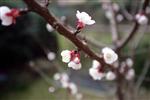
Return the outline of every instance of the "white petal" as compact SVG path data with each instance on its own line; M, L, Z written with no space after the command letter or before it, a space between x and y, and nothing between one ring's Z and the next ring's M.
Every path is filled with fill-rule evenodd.
M85 12L81 12L82 16L86 19L91 20L91 16L90 16Z
M102 49L102 51L104 59L107 64L111 64L115 62L118 58L118 55L110 48L106 47Z
M76 96L76 100L82 100L83 96L81 93L77 93Z
M47 54L47 58L51 61L55 59L56 58L56 54L54 52L50 52Z
M49 87L49 89L48 89L50 93L51 93L55 92L55 88L53 87Z
M113 61L114 62L118 59L118 55L114 52L113 58L114 56Z
M119 71L120 73L124 73L126 65L126 63L125 62L121 62L121 65Z
M67 81L60 81L62 86L62 88L68 88L69 84L69 82Z
M144 25L148 23L148 18L144 15L143 15L139 18L138 22L139 24Z
M62 73L61 76L61 80L65 81L69 81L69 77L68 74L64 73Z
M97 68L101 66L100 64L97 60L93 60L92 64L92 68Z
M56 73L55 75L54 73L54 80L59 80L61 76L60 77L60 73Z
M81 69L82 65L81 67L81 63L78 63L78 64L73 61L72 61L68 63L68 67L70 67L74 69L74 70L78 70Z
M126 61L127 66L131 68L133 65L133 60L130 58L129 57Z
M90 20L86 22L87 25L91 25L95 23L95 20Z
M71 56L70 52L71 53L69 50L64 50L61 52L62 60L62 61L66 63L70 62Z
M126 74L125 78L128 80L132 80L134 78L135 74L135 73L134 69L132 69L128 70L128 72Z
M113 50L112 49L108 47L104 47L102 50L102 52L103 54L108 52L112 52Z
M120 22L124 19L123 15L119 14L116 16L116 20L119 22Z
M105 76L104 73L102 73L98 72L98 69L92 68L90 68L89 71L90 76L95 80L100 80Z
M78 63L80 63L80 60L77 56L73 61L73 62Z
M118 12L120 8L118 4L116 3L114 3L112 4L114 11Z
M54 29L50 24L46 24L46 27L49 32L55 31L54 30Z
M76 85L76 84L71 82L70 84L69 82L69 87L71 91L72 96L73 95L77 94L78 90L77 86Z
M80 21L81 17L81 12L80 14L79 10L77 10L76 16Z
M139 20L139 19L141 15L140 14L136 14L135 19L138 20Z
M6 13L9 13L11 11L8 7L4 6L2 7L0 7L0 18L2 21L2 25L7 26L11 25L13 22L13 18L9 16L6 16Z
M109 80L114 80L116 77L115 73L111 71L109 71L106 75L106 79Z
M71 53L70 52L69 50L64 50L61 52L61 56L64 56Z

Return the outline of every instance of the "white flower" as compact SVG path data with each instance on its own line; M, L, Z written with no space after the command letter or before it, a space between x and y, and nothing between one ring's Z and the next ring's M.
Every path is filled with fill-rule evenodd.
M120 14L119 13L116 17L116 19L119 23L120 22L125 18Z
M133 60L131 58L127 58L129 59L126 59L126 62L127 66L131 68L133 65Z
M109 20L112 19L113 15L112 11L108 10L105 12L106 19L107 17Z
M91 20L91 16L90 16L85 12L81 12L81 13L78 11L77 10L76 16L79 22L82 22L84 24L91 25L95 23L95 20Z
M55 73L54 76L54 80L59 80L61 77L60 73Z
M113 63L118 59L118 55L111 49L107 47L106 47L102 49L103 57L104 57L104 61L108 64L112 64Z
M137 21L140 25L144 25L148 23L148 18L143 14L137 14L135 17Z
M117 3L113 3L112 6L114 11L118 12L120 9L119 5Z
M134 78L135 74L135 73L134 69L129 69L125 76L126 79L128 80L132 80Z
M48 91L51 93L55 92L55 88L53 87L49 87Z
M104 73L99 71L99 70L101 66L101 65L97 60L93 60L92 65L93 66L89 69L89 73L91 77L95 80L100 80L105 76Z
M55 59L56 57L55 53L54 52L50 52L47 54L47 58L51 61Z
M62 88L68 88L69 84L69 83L70 82L66 81L61 80L60 83L61 81Z
M110 8L110 5L107 3L102 3L102 9L107 10L111 9Z
M11 25L13 22L13 17L9 16L6 16L8 15L6 14L11 12L11 9L6 6L2 6L1 8L0 6L0 18L2 22L2 25L7 26Z
M140 19L141 15L142 14L136 14L135 18L136 20Z
M121 62L121 66L119 70L120 73L124 73L125 71L126 64L123 60L123 62Z
M68 67L72 68L76 70L81 69L82 65L81 67L80 59L80 55L78 51L73 51L75 50L69 51L70 50L65 50L61 52L62 60L63 62L68 63Z
M64 73L62 73L61 76L61 80L65 81L69 81L69 77L68 74Z
M101 66L100 64L97 60L93 60L92 64L92 68L97 68Z
M71 91L72 96L73 95L77 94L78 90L78 89L75 83L71 82L71 84L70 82L68 87Z
M61 77L60 81L63 88L67 88L69 84L69 77L66 73L62 73L61 76Z
M55 31L54 30L54 29L50 24L46 24L46 27L49 32Z
M81 67L81 63L76 63L75 61L71 61L68 63L68 67L70 67L74 69L74 70L78 70L81 69L82 65Z
M71 51L67 50L63 50L61 53L62 59L62 61L66 63L70 62L71 58Z
M82 100L83 96L81 93L77 93L76 96L76 100Z
M100 72L99 72L98 68L90 68L89 71L90 76L95 80L100 80L106 75L104 73Z
M148 23L148 18L144 15L142 15L138 21L139 24L144 25Z
M114 72L110 71L106 73L106 79L108 80L112 80L116 79L116 76Z

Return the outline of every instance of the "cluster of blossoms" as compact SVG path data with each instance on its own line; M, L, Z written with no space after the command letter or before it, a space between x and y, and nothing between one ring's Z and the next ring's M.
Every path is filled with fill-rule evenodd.
M81 12L77 11L76 16L78 20L77 23L77 30L79 30L85 27L85 25L91 25L95 23L95 20L92 20L91 17L92 16L90 16L85 12Z
M148 23L148 19L146 15L142 13L137 13L139 14L136 14L135 18L138 23L138 24L143 25L147 24Z
M61 53L62 59L63 62L68 63L68 67L70 67L76 70L80 69L81 67L80 59L80 55L78 51L70 50L72 51L67 50L63 50ZM89 69L89 73L93 78L95 80L100 80L104 77L106 77L107 80L114 80L116 77L114 73L110 71L105 74L103 68L99 62L95 60L93 62L92 68ZM110 64L112 64L117 61L118 57L118 55L110 48L106 47L102 49L102 52L105 63Z
M6 6L2 6L1 8L0 6L0 20L2 21L2 25L7 26L12 25L10 24L15 24L16 22L16 18L20 16L20 11L17 9L11 9Z
M115 73L111 71L109 71L106 73L104 72L102 67L100 63L98 61L94 60L93 61L92 67L89 69L89 73L91 77L95 80L100 80L105 77L107 81L108 80L114 80L116 77Z
M121 73L124 75L125 75L125 79L128 80L132 80L134 78L135 74L135 72L133 68L132 69L133 63L132 59L128 58L129 59L125 59L127 60L121 63L120 72Z
M114 80L116 77L115 73L111 71L109 71L106 73L104 72L103 67L104 66L100 66L102 65L98 62L99 61L93 60L93 62L92 66L89 70L90 77L91 75L93 79L96 80L100 80L105 77L107 80ZM102 49L103 56L105 63L110 64L112 64L117 61L118 57L118 55L110 48L106 47Z
M69 77L68 74L64 73L56 73L54 76L54 80L59 80L61 84L62 88L68 89L71 94L77 96L75 97L79 98L79 95L81 98L80 94L81 95L78 91L77 85L73 82L71 82Z
M61 52L62 60L63 62L68 63L68 67L72 68L76 70L81 69L82 65L81 67L80 56L80 55L79 51L71 50L72 51L68 50L64 50Z
M116 3L112 3L109 1L110 2L102 1L102 9L104 9L106 18L108 18L110 20L114 17L116 17L116 20L119 22L121 22L124 18L122 14L118 13L120 9L119 5ZM115 13L115 15L113 14ZM113 12L114 10L114 13Z

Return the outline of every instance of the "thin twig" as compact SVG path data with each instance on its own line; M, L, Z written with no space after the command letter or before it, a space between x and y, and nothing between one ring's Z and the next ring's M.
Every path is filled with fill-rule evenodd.
M127 10L125 7L125 3L124 0L118 0L116 1L120 2L121 6L120 5L122 13L125 17L127 20L132 21L133 21L134 18L133 17Z
M111 31L112 35L112 39L114 44L115 45L119 39L118 29L117 26L116 17L114 16L116 16L112 6L112 3L110 3L110 7L111 7L110 11L112 15L112 17L113 18L109 19Z
M116 49L116 51L120 51L128 42L132 39L136 32L139 27L139 25L136 21L135 23L132 30L126 37L121 40L123 41L118 42Z
M150 63L148 59L145 63L145 64L140 76L139 77L135 85L135 91L138 92L141 85L144 80L149 68L150 68ZM137 93L136 92L136 94L137 94Z
M77 37L82 40L86 39L86 42L91 45L97 48L99 48L99 49L107 46L112 48L112 45L110 45L103 43L99 41L96 41L94 38L90 37L89 38L86 34L86 38L84 35L78 34ZM67 28L71 30L75 30L75 29L66 23L63 24L67 27Z
M116 48L116 50L117 52L121 50L134 36L139 27L139 25L136 20L134 26L132 30L122 41L118 42L118 44ZM141 12L145 12L146 8L149 4L149 0L145 0L142 7Z

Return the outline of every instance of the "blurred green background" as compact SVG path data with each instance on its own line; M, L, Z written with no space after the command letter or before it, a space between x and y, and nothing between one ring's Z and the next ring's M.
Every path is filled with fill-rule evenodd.
M48 32L46 28L46 21L36 14L32 12L28 14L18 18L16 24L8 27L0 26L0 55L1 59L0 64L0 99L3 100L61 100L73 100L75 99L67 94L66 90L62 89L58 89L55 93L49 93L48 88L52 85L50 81L48 85L45 81L38 73L29 66L29 61L34 61L41 70L45 72L47 76L49 76L50 80L54 80L51 78L56 71L56 69L53 64L47 60L47 56L44 50L48 50L56 53L56 62L60 63L61 66L57 66L65 70L68 70L65 64L61 62L60 52L64 49L72 49L76 48L71 42L60 35L56 31ZM75 15L77 10L84 11L90 14L96 20L96 24L92 26L88 26L80 33L86 38L94 39L98 42L103 43L107 45L111 45L111 36L109 28L109 21L105 17L104 11L101 9L101 5L99 0L81 0L80 2L74 1L69 2L64 0L52 0L49 6L49 10L55 14L59 18L65 15L67 19L67 23L73 27L75 27L76 23L76 17ZM88 70L91 66L91 60L83 55L81 61L83 64L83 68L81 71L77 71L79 77L83 78L86 77L82 84L80 84L80 89L84 96L83 97L84 100L106 100L115 99L114 95L115 91L110 84L114 84L111 82L98 82L98 84L92 83L93 81L89 83L90 85L84 86L84 83L89 82L85 80L89 78L88 74ZM149 28L147 28L141 39L139 44L136 49L135 58L135 63L134 67L136 72L136 80L141 72L146 60L150 58L150 32ZM135 14L140 7L140 0L113 0L121 6L124 5L130 13ZM150 68L142 85L142 92L139 96L140 100L148 100L150 92L149 93L150 81ZM27 6L20 0L0 0L0 6L6 5L12 8L23 8ZM125 19L119 23L119 31L121 36L124 37L128 31L132 29L132 23ZM131 47L135 46L138 39L134 38L131 43L126 46L123 53L130 56L132 52ZM97 52L101 52L100 48L94 48L94 45L89 45L93 50ZM136 37L141 36L141 30L145 27L141 27ZM95 89L99 84L103 84L99 90ZM93 85L97 85L95 87L91 88L88 87ZM72 69L71 72L76 73ZM104 86L105 83L109 85ZM40 3L40 0L36 1ZM77 76L73 75L72 77ZM74 81L78 81L78 79Z

